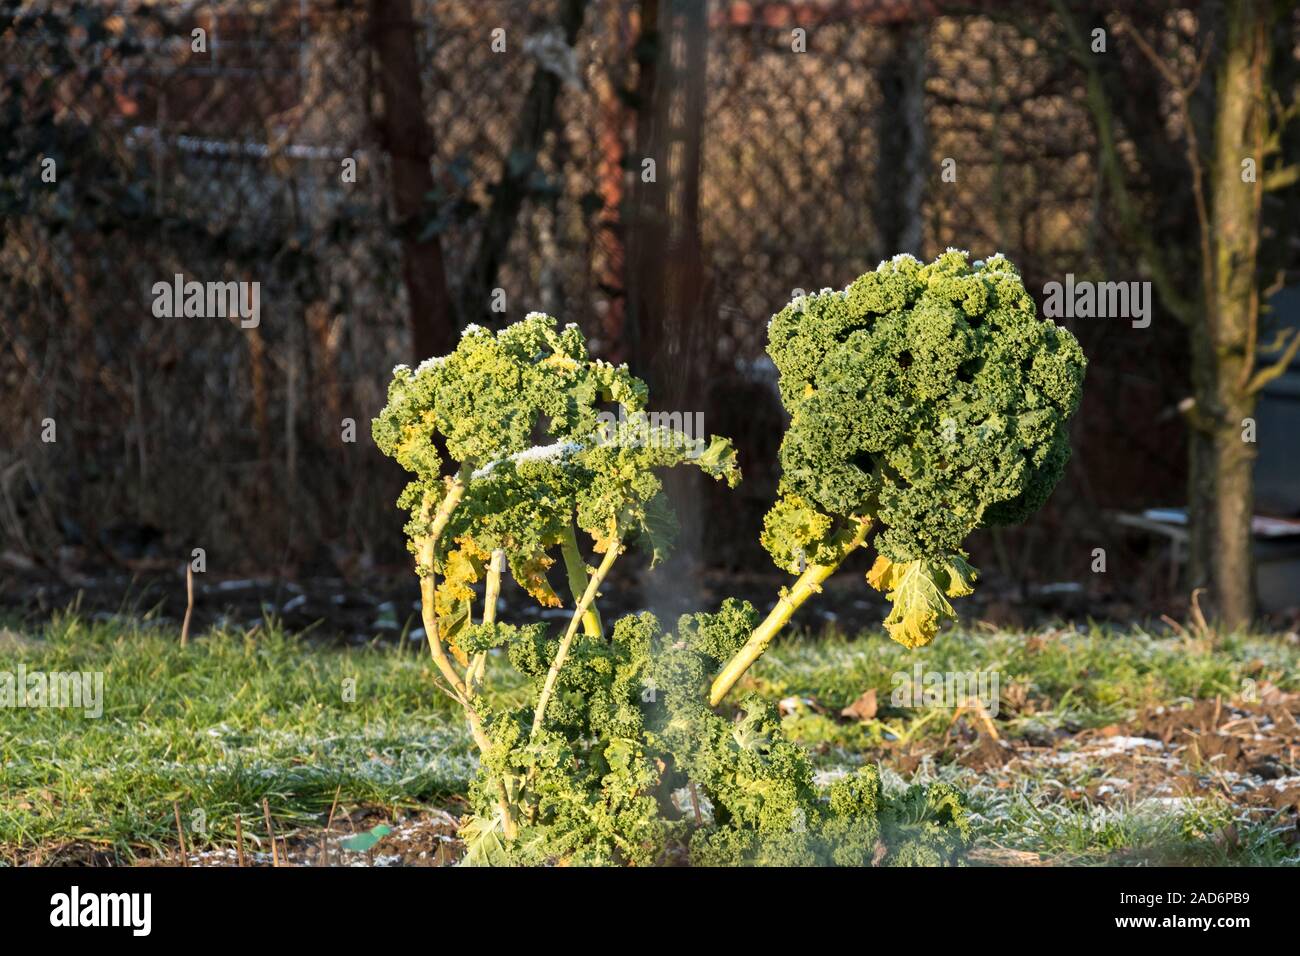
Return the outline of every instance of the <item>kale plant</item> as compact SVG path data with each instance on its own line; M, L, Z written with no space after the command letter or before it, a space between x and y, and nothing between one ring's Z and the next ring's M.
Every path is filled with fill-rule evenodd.
M1067 423L1079 404L1086 360L1071 332L1039 317L1015 267L1002 255L970 264L965 253L951 249L927 265L908 255L895 256L844 289L798 297L770 320L768 351L778 371L781 399L792 417L780 450L782 473L778 500L767 515L762 541L778 565L800 577L712 684L711 702L719 702L793 614L854 550L871 545L878 555L866 579L894 603L884 625L893 639L912 649L929 643L953 610L948 598L971 594L976 573L961 545L976 528L1019 523L1042 506L1062 474L1070 454Z
M463 827L468 863L929 865L953 862L968 840L969 824L959 793L939 783L887 799L869 766L818 789L807 753L785 738L774 706L752 692L727 709L717 705L784 623L852 551L872 541L880 555L868 579L891 592L890 634L910 647L927 642L952 608L944 597L968 592L973 575L959 544L976 526L1019 519L1042 503L1066 461L1065 421L1077 404L1084 359L1070 334L1038 319L1014 269L1001 256L973 268L952 252L927 267L901 256L841 292L800 298L772 319L770 347L792 421L782 446L782 493L766 520L763 541L779 564L800 576L762 623L751 605L728 598L716 612L684 615L670 632L651 614L630 615L605 628L596 601L615 560L636 546L656 565L672 543L676 524L657 470L690 466L732 486L739 480L734 451L725 438L695 439L646 415L647 388L626 369L591 359L578 329L536 313L497 333L470 326L453 354L395 370L387 405L372 425L376 444L414 475L399 503L411 513L407 533L421 583L422 618L441 689L463 708L481 760ZM563 632L496 620L501 577L507 571L541 605L573 608ZM524 678L524 688L486 698L486 656L500 650ZM550 583L558 552L572 604ZM477 582L483 581L482 613L473 615ZM594 567L583 557L579 533L589 541Z

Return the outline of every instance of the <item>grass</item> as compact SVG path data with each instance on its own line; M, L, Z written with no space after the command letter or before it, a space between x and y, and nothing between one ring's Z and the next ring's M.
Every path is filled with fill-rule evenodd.
M475 769L466 732L434 688L427 658L410 650L403 654L390 649L323 649L267 626L254 633L215 632L182 649L174 636L115 623L94 623L66 617L55 619L37 640L11 640L0 656L9 671L21 660L28 670L104 672L103 717L91 720L72 709L0 709L0 847L25 847L40 843L89 843L125 858L175 842L174 800L189 827L201 810L206 834L194 834L198 846L233 840L235 813L258 822L265 797L281 825L316 823L329 810L337 790L348 803L394 807L444 801L463 791Z
M1137 762L1110 763L1078 749L1069 735L1122 723L1151 708L1219 697L1226 701L1270 683L1284 692L1300 689L1300 644L1283 636L1232 636L1214 643L1155 636L1142 631L1095 628L1030 633L954 631L913 652L889 641L837 638L783 642L766 655L753 685L772 698L796 696L821 706L799 706L784 720L790 736L811 749L816 763L827 772L873 759L899 746L924 754L913 776L891 775L896 788L917 779L947 779L963 789L977 817L977 845L990 849L1034 854L1054 864L1300 865L1300 850L1294 841L1295 816L1251 813L1221 791L1186 797L1164 787L1198 775L1175 758L1176 770L1104 802L1089 795L1089 787L1108 780L1121 786L1144 770ZM897 674L910 672L918 661L926 672L997 671L1003 703L997 724L1001 736L1013 743L1052 741L1037 760L1024 760L1007 772L972 770L949 761L951 710L889 706ZM863 723L837 721L832 715L873 687L881 704L876 720ZM1006 697L1024 702L1007 712Z
M842 708L868 688L876 688L883 702L889 699L895 673L910 673L919 661L924 670L946 672L997 671L1004 696L1010 686L1021 685L1040 705L1039 721L1096 728L1126 718L1135 710L1185 697L1238 696L1249 679L1258 685L1267 680L1288 691L1300 687L1300 647L1276 637L1232 637L1215 644L1152 636L1140 630L1122 631L1097 626L1083 631L1066 630L1039 633L951 631L928 646L913 651L887 640L852 640L836 636L813 642L784 641L764 658L756 686L768 695L812 694L829 707Z
M99 720L70 709L0 708L0 860L27 859L34 848L88 847L115 863L166 852L175 844L174 801L197 848L232 844L235 813L258 829L265 797L280 828L321 826L338 792L341 806L395 810L453 803L475 771L470 742L453 705L435 692L429 657L412 646L331 647L286 634L270 623L250 631L214 631L181 648L175 636L139 622L92 622L58 615L39 634L0 630L0 670L97 671L104 674L104 708ZM1086 790L1107 772L1093 761L1036 764L1012 774L976 771L945 759L951 711L889 706L894 674L920 663L929 671L997 670L1003 696L1028 702L1001 715L997 727L1011 741L1097 728L1129 719L1145 708L1189 698L1237 697L1249 681L1295 691L1300 648L1280 637L1242 637L1209 644L1096 628L1034 634L953 632L912 653L879 637L784 640L755 669L752 685L768 696L811 699L786 718L789 733L811 748L820 771L831 773L867 759L882 759L893 786L905 779L889 770L891 752L908 746L924 756L907 778L950 778L966 791L976 815L979 847L1036 854L1057 863L1298 863L1300 856L1275 821L1246 812L1226 797L1094 799ZM831 716L872 687L883 705L874 720L847 723ZM513 689L504 667L494 680Z

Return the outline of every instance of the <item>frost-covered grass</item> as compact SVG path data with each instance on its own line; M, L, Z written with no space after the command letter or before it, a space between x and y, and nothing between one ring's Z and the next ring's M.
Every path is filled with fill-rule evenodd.
M1054 630L985 632L974 629L947 631L931 645L911 650L886 640L831 637L820 640L784 640L769 652L756 670L755 686L769 695L812 694L830 708L842 708L868 689L876 687L882 706L888 704L896 672L911 673L918 662L925 672L997 671L1002 695L1019 684L1036 704L1034 716L1020 722L1097 727L1129 718L1142 708L1185 698L1236 697L1251 680L1258 687L1269 681L1284 690L1300 690L1300 645L1292 635L1233 636L1214 643L1158 636L1142 631L1095 626ZM928 716L919 710L913 719Z
M129 624L94 623L63 616L30 638L0 630L0 670L87 671L103 672L103 716L93 720L72 709L0 709L0 859L35 844L84 843L127 857L175 842L174 799L188 829L202 810L207 834L192 834L199 847L232 840L235 814L242 813L246 831L262 832L262 799L267 798L280 828L324 822L337 790L344 805L395 806L444 801L464 790L476 767L459 716L434 690L428 657L413 650L324 648L264 626L251 633L215 632L180 648L175 633L160 633Z
M866 760L884 759L886 768L900 749L921 757L905 781L887 768L882 778L887 786L938 778L962 788L975 815L976 848L1023 863L1025 854L1049 864L1300 865L1295 812L1260 811L1247 805L1246 790L1294 783L1292 778L1270 782L1187 763L1174 749L1185 737L1167 744L1150 739L1087 732L1132 720L1153 707L1184 705L1195 699L1239 700L1269 687L1293 692L1300 688L1300 644L1295 635L1250 635L1198 641L1099 627L1028 632L949 631L929 646L913 651L882 639L785 640L756 667L752 686L774 699L800 698L784 721L790 737L810 747L823 775ZM997 671L1002 699L996 729L1018 758L1006 766L964 767L952 758L969 744L951 734L952 708L891 707L895 673L912 671L918 660L925 672ZM835 718L840 709L875 688L880 709L873 721L849 722ZM977 718L969 717L965 737L983 733Z
M103 715L93 720L74 710L0 708L0 861L25 858L34 847L90 846L121 862L169 850L175 843L174 800L196 849L233 845L235 813L242 813L246 833L262 833L262 799L268 798L278 831L322 825L338 792L341 807L396 808L455 805L475 770L470 741L455 707L435 691L429 656L413 647L330 648L265 625L252 632L219 631L199 636L183 649L174 634L127 622L96 622L61 615L37 633L0 629L0 671L101 671L105 677ZM817 703L785 718L790 735L811 747L824 774L867 760L884 759L886 785L905 782L889 766L900 746L925 754L906 779L940 776L963 787L977 816L976 849L1033 853L1051 863L1296 863L1300 857L1275 818L1252 816L1213 791L1193 797L1156 793L1133 774L1134 763L1108 764L1128 738L1119 736L1077 747L1069 734L1129 720L1147 707L1193 698L1238 697L1246 686L1300 688L1300 645L1284 636L1232 638L1215 645L1096 628L1029 633L950 631L929 647L911 652L880 636L784 639L755 667L747 684L775 699L797 696ZM1013 744L1054 734L1058 742L1017 767L975 770L944 757L951 710L890 707L893 675L919 663L928 671L997 670L1002 694L1025 703L1017 710L1005 704L996 726ZM881 711L869 722L843 721L834 716L871 687L877 691ZM510 688L512 669L501 665L490 686Z

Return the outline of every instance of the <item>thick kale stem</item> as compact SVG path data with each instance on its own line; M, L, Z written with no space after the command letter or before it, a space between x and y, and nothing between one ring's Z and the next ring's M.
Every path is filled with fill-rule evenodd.
M570 588L576 603L586 591L588 583L587 565L581 555L573 525L569 523L560 541L562 555ZM581 618L586 635L597 637L603 636L602 622L594 600Z
M825 564L810 564L800 575L793 587L781 594L776 605L743 646L732 658L714 680L710 687L709 706L717 706L757 659L764 653L770 642L808 598L821 591L821 586L835 571L849 554L864 543L871 522L869 518L855 519L855 525L842 531L833 539L837 556L832 562Z
M442 643L435 607L436 578L433 565L437 544L455 509L463 499L473 466L466 461L448 485L446 493L435 511L433 495L425 494L420 517L429 521L429 531L419 542L418 557L421 591L421 614L433 660L450 687L451 696L459 703L465 712L472 736L481 754L486 755L493 745L484 730L482 720L471 700L475 678L473 670L469 671L463 682L448 657ZM498 807L502 811L504 835L511 840L518 834L503 784L498 780ZM495 598L490 605L495 617ZM494 553L493 566L497 564Z
M596 596L599 588L608 574L614 562L624 549L622 543L615 543L610 546L588 583L580 599L545 679L534 715L530 737L536 739L543 725L547 706L553 694L560 670L565 662L580 622Z
M465 684L447 656L441 640L435 607L436 582L433 564L437 544L455 509L463 498L472 466L467 461L448 485L447 491L435 512L432 495L426 493L422 506L421 517L430 520L428 533L419 540L418 558L421 592L421 614L432 657L441 674L454 691L467 701L469 694Z
M486 574L484 605L482 624L491 626L495 623L497 606L500 592L502 575L505 567L505 552L501 549L494 549L491 555ZM472 693L476 686L482 685L486 665L487 651L480 651L475 657L466 675L467 685Z

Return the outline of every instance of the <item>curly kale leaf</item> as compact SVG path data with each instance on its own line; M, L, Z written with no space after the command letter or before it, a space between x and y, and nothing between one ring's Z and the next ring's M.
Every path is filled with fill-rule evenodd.
M654 469L690 464L733 487L739 477L734 450L725 438L698 439L645 413L647 387L624 367L590 359L577 326L557 329L555 319L535 313L497 333L471 325L452 354L423 362L418 368L396 367L389 389L389 401L371 426L378 447L416 475L398 502L413 515L406 528L413 553L429 531L429 502L441 501L449 485L440 475L439 443L463 466L457 479L460 498L433 555L432 570L445 578L439 589L439 616L453 632L468 619L463 607L481 573L481 557L499 549L507 554L512 577L544 606L562 605L546 575L555 559L548 553L567 538L575 521L593 537L597 552L638 539L656 564L664 557L675 536L676 522ZM533 444L540 435L550 444Z
M970 834L959 798L941 785L913 789L894 801L883 796L875 768L865 767L819 790L807 752L787 738L775 706L755 695L743 700L734 718L708 709L702 695L710 673L749 633L758 616L749 604L730 599L716 612L682 616L676 634L666 633L648 612L618 619L608 639L579 635L544 733L530 740L528 722L547 658L541 626L506 630L506 642L529 680L529 700L521 707L491 716L493 744L469 793L473 810L465 832L473 863L601 865L651 865L684 858L697 865L847 865L942 863L956 861ZM504 628L468 627L462 640L475 650L499 644ZM515 840L502 839L497 800L505 792L520 830ZM672 794L688 790L697 815L678 804Z
M970 844L973 825L962 794L948 783L935 782L928 785L914 784L902 795L888 802L882 807L881 822L882 839L888 852L886 862L892 866L944 866L959 862L961 855Z
M919 560L896 564L883 555L879 555L867 575L867 582L879 590L887 591L894 608L884 622L891 638L909 648L923 646L931 641L944 621L954 616L953 608L946 598L972 594L976 570L967 563L962 553L935 560Z
M690 436L680 430L656 425L646 416L636 415L625 421L605 424L595 443L575 456L588 477L586 485L577 495L577 523L593 538L598 553L631 536L640 537L655 564L669 548L677 526L662 495L663 485L654 470L690 464L733 487L740 480L734 452L728 440L714 436L707 442Z
M518 643L532 644L546 635L546 624L539 623L523 626L518 626L503 622L494 622L490 624L476 624L465 627L459 638L459 644L467 654L473 654L505 646L513 646Z
M438 462L432 439L440 434L454 460L484 464L522 452L530 446L537 426L542 420L555 440L574 440L591 435L596 427L600 401L615 401L630 409L641 409L647 393L645 385L622 368L589 359L581 332L573 325L558 331L554 318L534 313L495 334L478 326L466 327L458 347L448 355L427 360L414 370L399 365L389 386L389 403L371 426L378 447L422 478L437 474Z
M685 641L690 650L704 657L709 663L710 669L727 660L745 643L758 623L759 617L753 605L749 602L734 598L726 598L717 612L682 615L679 620L677 630L680 640Z
M927 265L905 254L887 261L841 290L797 297L770 321L768 350L780 374L779 388L792 420L782 443L780 497L766 519L763 541L779 567L793 571L810 561L842 520L872 517L875 549L893 563L915 569L891 591L906 602L890 616L890 634L911 646L928 641L938 623L952 613L945 597L960 593L937 581L940 567L976 528L1022 521L1045 503L1069 459L1068 421L1080 402L1086 360L1073 334L1038 316L1016 268L1002 255L971 264L965 253L951 249Z
M799 495L787 494L780 497L766 515L760 540L781 568L793 574L801 573L808 564L829 562L836 556L830 542L834 519L822 512Z

